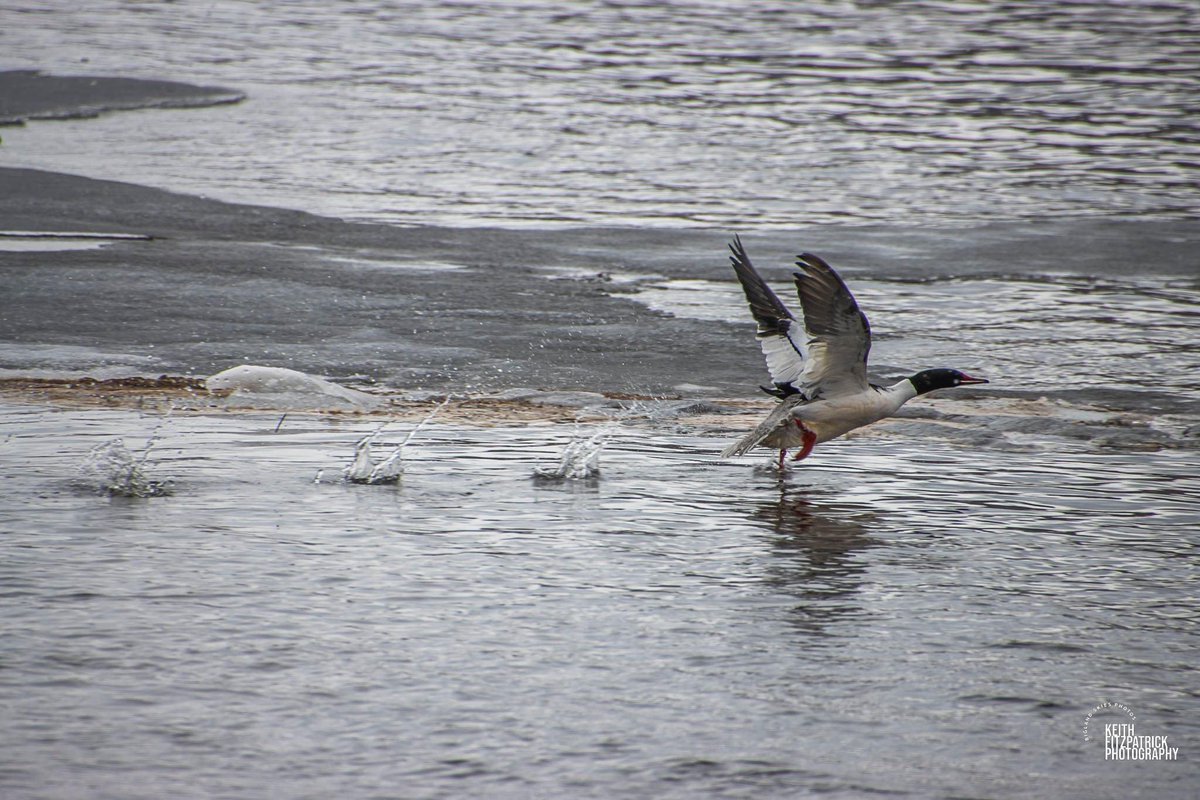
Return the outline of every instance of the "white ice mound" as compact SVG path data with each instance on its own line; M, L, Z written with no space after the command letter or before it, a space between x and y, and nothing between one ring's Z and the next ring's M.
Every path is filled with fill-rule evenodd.
M215 374L205 379L209 391L230 391L232 399L251 405L266 405L278 408L372 408L381 403L380 398L368 393L341 386L324 379L299 371L285 368L251 365L240 365Z

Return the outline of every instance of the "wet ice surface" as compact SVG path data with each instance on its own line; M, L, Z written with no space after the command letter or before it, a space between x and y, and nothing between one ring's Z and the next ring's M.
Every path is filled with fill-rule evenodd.
M535 481L533 467L554 462L572 433L571 426L469 427L431 422L407 449L402 482L382 487L313 481L314 473L343 466L374 419L257 413L160 414L5 405L0 421L7 555L0 567L5 603L3 782L11 796L82 797L402 795L408 797L603 797L824 796L1189 797L1194 790L1191 750L1200 739L1193 674L1200 490L1193 453L976 450L945 439L867 438L830 444L782 479L763 459L718 461L722 438L630 420L611 432L598 481ZM71 481L83 453L118 436L137 443L162 426L148 472L175 482L171 496L141 499L98 496ZM1168 735L1186 760L1141 766L1110 762L1081 736L1085 715L1105 699L1135 710L1139 733ZM400 443L400 426L380 444Z

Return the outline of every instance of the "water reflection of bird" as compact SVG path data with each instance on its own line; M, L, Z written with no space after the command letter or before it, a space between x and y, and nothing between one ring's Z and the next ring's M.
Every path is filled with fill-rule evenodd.
M780 500L760 505L751 516L754 521L764 525L775 534L772 553L779 558L771 565L766 581L769 585L798 599L801 603L793 609L792 623L810 633L822 633L829 622L859 613L861 609L855 598L861 587L868 563L858 556L881 542L868 534L869 514L845 508L823 507L804 497L781 494Z
M923 370L887 388L868 383L866 369L871 342L869 322L840 276L818 256L807 254L798 255L795 282L804 317L803 334L790 310L773 292L752 265L738 237L730 246L732 263L758 326L757 334L774 386L762 388L782 401L749 435L724 450L722 457L742 455L756 447L779 449L779 466L782 470L788 448L801 448L793 460L806 459L815 445L892 415L909 399L937 389L988 382L952 369Z

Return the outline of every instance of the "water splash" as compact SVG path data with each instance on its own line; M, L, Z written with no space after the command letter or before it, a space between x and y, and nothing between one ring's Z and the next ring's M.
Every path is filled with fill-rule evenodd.
M128 449L122 439L117 438L96 446L90 450L80 468L80 481L89 488L110 496L142 498L169 495L172 491L173 481L169 479L158 481L147 476L146 461L153 447L153 438L139 456Z
M616 429L616 424L603 427L588 436L577 428L573 436L561 453L558 464L552 467L535 467L533 475L537 478L551 480L575 480L599 477L600 471L599 460L601 451Z
M168 405L162 418L151 432L140 452L131 451L121 438L115 438L92 448L79 467L79 482L87 488L109 496L144 498L169 495L173 492L174 481L170 478L159 480L149 477L147 470L147 461L163 436L164 429L169 421L173 406Z
M380 461L376 461L372 454L373 442L382 432L388 423L384 423L369 434L360 439L356 445L354 458L342 471L344 480L353 483L376 485L398 483L404 472L403 453L405 448L418 432L438 414L451 400L448 396L423 419L415 425L398 445ZM320 482L320 473L315 481Z
M372 455L372 445L374 440L384 429L386 423L358 441L352 462L343 469L343 477L347 482L366 484L384 484L397 483L403 473L402 452L403 444L397 445L391 453L381 461L376 462Z

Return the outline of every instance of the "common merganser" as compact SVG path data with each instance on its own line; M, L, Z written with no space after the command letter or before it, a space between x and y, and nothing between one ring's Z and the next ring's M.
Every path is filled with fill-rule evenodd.
M796 462L809 456L815 446L892 415L908 400L937 389L989 382L952 369L926 369L885 388L868 382L866 368L871 342L869 323L853 296L837 273L822 259L809 253L798 255L794 278L804 317L803 333L789 309L773 292L752 265L738 236L730 246L732 265L746 295L752 315L758 324L757 336L774 385L763 390L780 398L780 403L755 430L723 451L722 457L742 455L756 447L779 449L779 467L783 469L788 448L801 448L793 458Z

